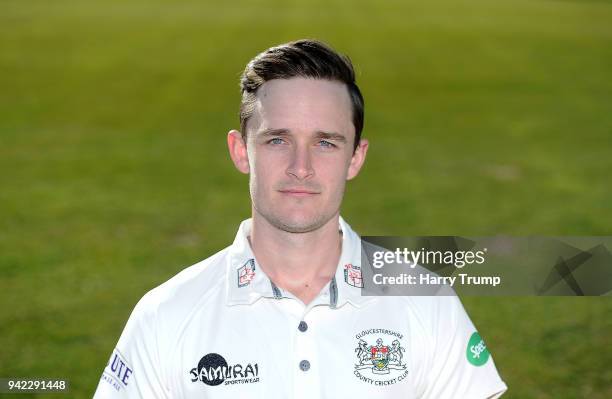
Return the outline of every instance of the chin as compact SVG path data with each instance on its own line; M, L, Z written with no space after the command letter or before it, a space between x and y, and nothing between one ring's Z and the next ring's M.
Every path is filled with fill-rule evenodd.
M326 215L321 214L299 215L275 215L270 218L265 218L276 227L284 231L294 233L307 233L319 229L331 218Z

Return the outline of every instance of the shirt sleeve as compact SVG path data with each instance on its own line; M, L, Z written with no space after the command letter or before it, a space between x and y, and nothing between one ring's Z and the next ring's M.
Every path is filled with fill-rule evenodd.
M169 398L168 393L162 382L161 364L157 342L157 330L155 312L155 308L146 294L135 307L103 372L93 399L120 398Z
M436 303L432 308L432 334L434 347L430 354L430 368L426 378L426 385L423 391L422 399L449 399L453 398L470 399L476 399L499 398L508 388L499 375L488 349L467 314L458 297L454 296L441 296L436 298Z

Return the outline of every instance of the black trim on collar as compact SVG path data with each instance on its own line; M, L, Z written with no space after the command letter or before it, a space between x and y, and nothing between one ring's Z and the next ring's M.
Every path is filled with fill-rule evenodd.
M335 275L331 280L329 289L330 291L330 307L332 308L336 308L337 306L338 292Z

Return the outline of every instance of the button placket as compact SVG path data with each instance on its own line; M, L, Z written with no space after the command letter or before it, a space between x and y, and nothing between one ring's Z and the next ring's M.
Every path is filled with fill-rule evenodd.
M294 337L295 347L293 369L294 367L294 398L299 399L305 399L315 397L319 394L319 383L316 369L317 355L316 351L315 338L312 332L312 317L304 317L311 312L305 312L297 325L294 325Z

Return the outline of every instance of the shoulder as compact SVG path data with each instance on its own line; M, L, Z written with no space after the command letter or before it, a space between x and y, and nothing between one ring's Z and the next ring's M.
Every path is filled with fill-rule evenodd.
M132 315L140 318L155 319L157 325L161 327L169 325L176 326L192 312L202 304L208 301L216 302L225 298L225 282L228 247L220 251L208 258L186 268L165 282L146 293L137 304Z

